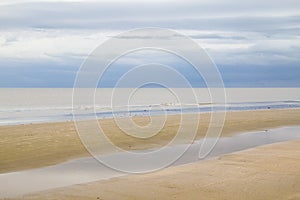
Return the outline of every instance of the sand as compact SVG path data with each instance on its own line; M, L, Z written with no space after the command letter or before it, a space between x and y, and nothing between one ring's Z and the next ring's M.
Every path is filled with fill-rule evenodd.
M52 123L6 126L0 126L0 173L29 169L52 165L68 160L89 155L80 140L76 131L74 124L71 122L62 122L60 123ZM221 137L231 136L240 132L262 130L283 126L300 125L300 109L292 109L288 110L267 110L253 111L227 112L226 121ZM177 132L180 117L177 115L167 117L167 122L162 130L156 135L148 139L139 139L131 137L121 131L112 119L104 119L99 121L107 136L115 144L119 147L127 150L134 149L144 149L162 146L168 143L174 136ZM210 120L210 113L200 114L201 119L196 139L202 138L205 134ZM149 119L146 117L135 117L134 121L140 125L148 123ZM155 116L158 118L161 116Z
M138 199L153 200L151 199L164 200L172 199L207 200L213 199L244 200L281 200L286 199L293 200L300 199L300 140L262 146L248 150L222 156L215 159L168 168L157 172L141 175L130 175L86 184L78 185L41 192L25 196L21 199L46 199L50 200L59 199L61 200L91 199L113 200L118 199L129 200Z

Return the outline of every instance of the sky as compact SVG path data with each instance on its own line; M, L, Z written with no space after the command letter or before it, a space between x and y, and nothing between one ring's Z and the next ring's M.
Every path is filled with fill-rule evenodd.
M0 5L0 87L72 87L78 70L86 58L97 46L120 33L138 28L153 27L172 29L191 38L205 49L220 71L226 87L300 87L300 0L250 0L241 1L237 0L189 0L185 1L163 0L140 1L136 0L102 0L98 1L66 0L61 1L44 0L40 1L14 0L1 0ZM195 87L200 87L204 86L195 75L190 67L179 61L172 59L168 64L180 70ZM132 55L118 63L117 69L123 66L127 67L136 63L148 61L154 56L160 56L156 53ZM113 87L113 81L121 75L122 70L112 70L103 84L104 87ZM169 56L160 55L165 59Z

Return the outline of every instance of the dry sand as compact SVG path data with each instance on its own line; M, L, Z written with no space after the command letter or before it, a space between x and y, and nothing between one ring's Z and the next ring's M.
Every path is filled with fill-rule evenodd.
M153 173L141 175L131 175L108 180L73 186L38 193L25 196L23 199L46 199L51 200L58 199L62 200L91 199L114 200L116 199L131 200L137 199L150 200L156 199L159 200L177 199L188 200L208 200L212 199L245 200L281 200L286 199L293 200L300 199L300 140L298 140L264 146L249 150L223 156L217 159L209 160L165 169L161 171Z
M71 122L64 122L60 123L52 123L6 126L0 126L0 173L2 173L47 166L59 163L64 161L89 155L82 144L77 134L74 124ZM300 109L291 109L289 110L268 110L252 111L230 112L227 113L225 125L222 133L222 137L229 136L242 132L249 131L261 130L283 126L300 125ZM120 130L112 119L104 119L99 121L107 136L114 143L121 148L126 149L144 149L154 147L158 147L164 145L172 139L177 132L180 120L178 115L168 116L167 122L162 130L156 135L148 139L139 139L128 136ZM205 135L210 119L210 113L200 114L201 119L199 125L197 140ZM135 117L134 121L140 125L149 123L148 117Z

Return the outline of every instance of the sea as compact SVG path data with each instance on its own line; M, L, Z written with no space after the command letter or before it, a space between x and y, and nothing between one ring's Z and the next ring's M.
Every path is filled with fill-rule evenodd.
M112 118L116 117L143 116L169 114L214 112L223 111L233 111L252 110L275 109L300 108L300 88L205 88L99 88L95 89L79 88L75 89L71 88L0 88L0 125L12 125L50 122L73 121L76 114L76 120Z

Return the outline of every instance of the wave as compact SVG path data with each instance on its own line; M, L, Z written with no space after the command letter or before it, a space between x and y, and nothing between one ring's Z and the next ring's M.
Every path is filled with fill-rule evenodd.
M110 106L92 105L64 106L55 106L51 107L47 106L43 107L11 108L0 108L1 117L0 118L0 125L21 124L44 122L65 121L73 120L73 114L76 113L76 119L91 119L96 116L98 119L105 118L137 116L161 115L166 114L195 113L201 113L215 111L234 111L251 110L274 109L300 108L300 101L296 101L282 101L260 102L239 102L223 104L202 103L190 104L171 103L165 102L158 104L142 105L144 104L134 105L126 105Z

